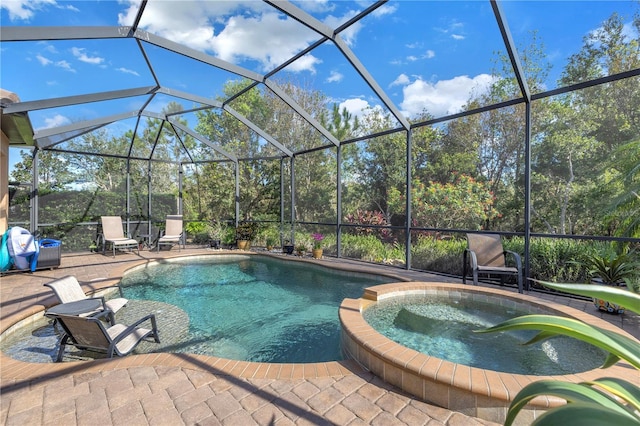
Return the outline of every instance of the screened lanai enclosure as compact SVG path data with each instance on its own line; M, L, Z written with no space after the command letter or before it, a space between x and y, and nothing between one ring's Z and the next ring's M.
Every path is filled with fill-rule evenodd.
M157 235L167 214L183 214L188 243L206 245L217 225L221 225L223 243L234 244L237 224L256 223L255 247L265 246L268 240L312 247L312 234L322 234L325 255L461 276L466 232L500 232L506 247L523 255L526 277L575 282L587 278L575 262L586 252L615 248L634 251L640 238L640 5L627 1L544 2L512 1L131 1L67 1L2 2L1 87L20 98L2 100L2 129L10 138L9 223L63 241L64 252L86 251L95 246L101 215L121 215L132 238Z

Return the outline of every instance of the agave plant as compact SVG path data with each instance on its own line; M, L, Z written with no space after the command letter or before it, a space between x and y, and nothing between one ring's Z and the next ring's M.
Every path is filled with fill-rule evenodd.
M552 395L566 400L567 404L550 409L534 421L532 425L542 426L553 425L581 425L607 424L620 426L625 425L640 425L640 388L634 384L618 378L604 377L592 381L577 383L572 383L554 380L541 380L525 386L515 397L511 404L504 424L508 426L512 424L520 410L530 401L538 395ZM635 339L570 318L547 315L527 315L509 320L479 332L490 332L529 329L541 331L525 344L539 342L558 335L564 335L584 341L604 350L609 354L601 368L606 368L623 359L640 372L640 344ZM640 295L619 288L602 285L582 285L539 282L543 285L556 290L578 295L605 299L628 307L636 313L640 313Z
M638 263L634 261L633 256L629 253L613 254L609 253L604 255L597 255L587 258L586 264L592 277L600 280L603 284L610 285L618 285L630 279L638 274Z

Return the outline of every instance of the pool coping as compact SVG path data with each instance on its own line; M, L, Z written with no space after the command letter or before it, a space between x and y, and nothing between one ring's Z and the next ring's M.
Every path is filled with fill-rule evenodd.
M1 378L5 380L44 380L81 371L85 372L98 372L138 366L186 367L223 375L252 379L306 379L352 375L362 371L361 366L352 360L300 364L292 363L264 363L234 360L204 355L169 353L132 354L124 357L86 361L66 361L62 363L32 363L14 359L0 352ZM376 274L408 282L408 279L397 274L380 271L366 265L359 267L334 263L328 264L319 259L285 256L275 253L231 250L218 250L201 253L185 253L177 252L157 258L150 258L124 263L115 264L110 268L108 277L81 283L87 294L100 294L109 289L117 287L121 279L129 270L153 263L184 257L231 255L262 256L276 258L282 260L307 263L348 272ZM28 325L41 318L45 310L56 303L50 298L38 303L34 303L14 313L0 318L0 334Z
M407 295L425 295L436 293L462 292L476 294L481 298L486 294L510 301L504 305L519 304L543 306L542 310L551 310L624 335L636 340L632 335L602 319L570 307L530 296L491 288L449 283L404 282L378 285L366 289L364 295L358 299L345 299L340 308L343 348L364 367L392 385L396 386L422 400L457 412L495 422L504 422L509 403L523 387L534 381L550 379L577 383L610 376L621 377L640 387L640 374L630 378L629 370L637 371L629 364L622 361L604 370L599 368L579 373L553 376L514 374L476 368L435 358L398 344L379 333L364 320L362 312L370 305L379 300ZM528 424L548 408L564 404L564 399L548 396L539 396L531 401L518 417L518 424Z

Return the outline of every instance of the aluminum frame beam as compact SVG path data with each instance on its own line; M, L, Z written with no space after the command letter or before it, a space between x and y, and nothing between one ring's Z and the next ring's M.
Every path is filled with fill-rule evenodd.
M264 79L262 75L238 66L222 60L207 54L163 38L139 29L134 32L134 38L141 40L181 55L215 67L252 80L260 82Z
M190 135L211 148L220 154L236 163L239 161L236 156L225 151L221 147L217 146L202 135L185 126L173 119L167 119L166 121L176 128L177 128Z
M75 135L71 137L51 144L43 145L40 144L40 140L49 139L55 136L70 132L73 132L85 129L89 129L94 130L107 124L126 119L136 117L139 115L138 111L132 111L123 113L75 123L69 125L48 129L41 130L34 133L34 139L39 147L43 148L53 146L79 135Z
M265 2L321 35L332 40L338 49L376 95L402 126L406 130L410 130L410 124L401 112L397 109L395 105L360 61L339 35L329 27L323 23L287 1L280 1L264 0ZM360 19L370 13L385 2L381 2L368 9L364 13L360 15ZM346 28L341 27L342 30Z
M284 146L251 121L236 111L228 105L223 106L223 110L227 112L244 124L263 138L269 143L278 149L287 156L292 157L294 153Z
M286 103L291 108L300 115L326 138L337 146L341 143L337 139L314 118L310 115L301 107L283 90L274 82L270 80L265 80L264 84Z
M70 96L22 102L11 104L4 108L4 113L8 114L32 111L44 109L62 107L81 104L105 101L152 94L158 88L155 86L146 86L133 89L118 90L81 95Z
M13 26L9 27L3 26L0 29L0 41L4 42L29 41L40 41L98 39L123 38L130 37L131 26L106 26L102 27L86 26L80 26L68 27L64 26L24 27Z

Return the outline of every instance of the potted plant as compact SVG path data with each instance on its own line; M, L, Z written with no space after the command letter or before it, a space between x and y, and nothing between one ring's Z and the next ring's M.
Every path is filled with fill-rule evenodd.
M255 237L256 232L257 228L257 224L253 222L241 222L236 228L236 237L238 248L242 250L249 250L251 243Z
M611 286L624 287L634 279L638 273L638 269L640 265L633 257L633 253L625 251L618 253L611 251L603 254L597 254L590 256L586 259L585 264L591 277L592 283ZM611 313L624 313L625 308L621 306L599 298L593 298L594 305L600 310Z
M265 242L266 248L269 252L270 251L273 249L276 243L276 238L272 236L268 236L267 238L266 236L266 244Z
M313 245L312 254L313 258L318 259L322 258L323 253L323 249L322 242L325 238L323 234L319 233L313 233L312 236L313 241Z
M222 237L222 247L225 249L231 249L235 246L236 240L236 232L234 227L228 226L224 229Z
M213 221L212 223L208 224L206 230L209 240L209 244L211 248L217 249L221 248L221 241L224 234L224 226L221 222Z
M295 249L298 255L299 256L303 256L307 249L306 245L302 244L298 244Z

